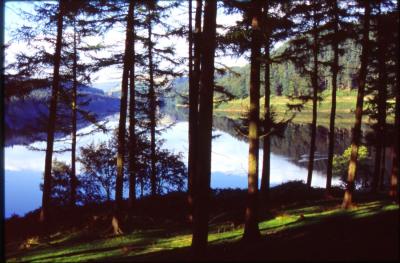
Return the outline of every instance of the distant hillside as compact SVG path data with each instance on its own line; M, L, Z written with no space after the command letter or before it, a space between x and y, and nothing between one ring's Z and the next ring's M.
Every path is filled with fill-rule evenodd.
M271 93L278 96L308 94L310 89L308 78L297 71L292 62L284 62L272 64L270 76L271 86ZM353 41L348 41L343 44L345 52L340 58L339 62L343 68L338 77L338 85L339 89L352 89L357 86L356 78L359 62L359 55L360 47ZM216 83L222 86L238 98L244 98L248 97L249 84L250 80L250 64L242 67L235 67L231 69L240 75L229 73L222 76L216 74ZM330 89L331 83L329 68L321 70L321 85L322 89ZM188 94L188 78L179 78L175 83L176 90L181 94ZM287 42L271 53L273 57L281 53L289 46ZM328 50L320 56L321 61L330 59L332 51ZM176 103L184 103L182 99L177 98ZM260 91L262 96L264 95L264 90L262 87ZM262 70L261 79L264 82L264 75Z
M5 137L6 145L10 145L22 143L28 143L37 140L43 140L45 135L51 88L44 88L42 89L37 89L31 92L26 96L19 98L15 97L5 102ZM81 83L78 87L78 105L83 103L80 109L94 113L100 119L119 111L119 99L106 96L102 90L90 87ZM83 127L89 123L83 119L82 116L78 116L78 127ZM70 115L70 108L61 107L59 102L59 110L65 115ZM61 86L67 90L71 87L70 83L65 83ZM60 118L60 122L66 121L65 116Z

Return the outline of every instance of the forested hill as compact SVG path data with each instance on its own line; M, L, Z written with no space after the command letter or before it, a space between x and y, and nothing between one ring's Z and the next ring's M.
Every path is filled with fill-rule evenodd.
M309 94L311 88L307 76L303 75L297 71L294 65L291 61L286 61L281 63L273 63L271 66L271 91L272 95L280 96L295 95L295 96ZM356 79L360 53L360 47L354 41L348 40L344 45L344 54L339 58L339 62L342 68L338 76L338 85L339 89L354 89L356 86ZM232 72L228 72L222 76L217 74L216 79L217 84L223 86L228 91L238 98L244 98L249 95L250 71L250 64L242 67L233 67ZM331 87L330 68L324 68L321 73L322 79L320 79L321 90L323 90ZM176 90L182 94L187 94L188 90L188 78L180 78L175 81ZM272 59L282 53L288 46L287 42L272 52ZM322 61L328 61L333 57L331 49L327 48L327 50L320 56ZM264 90L262 87L260 91L262 96L264 95ZM265 80L263 74L261 74L261 81Z
M50 100L50 87L45 87L32 90L22 97L12 96L5 101L5 139L6 145L10 145L24 143L28 143L38 139L44 139L44 135L46 131L46 126L48 115L48 104ZM78 94L78 99L77 103L82 111L90 113L100 119L119 111L119 99L114 97L106 96L102 90L90 87L80 83L77 88ZM65 105L66 101L64 101L65 96L62 96L59 103L60 107L59 120L60 122L71 114L69 106ZM78 128L88 124L88 121L78 115ZM63 83L62 87L67 92L71 87L71 83ZM32 136L34 133L36 138L27 138Z

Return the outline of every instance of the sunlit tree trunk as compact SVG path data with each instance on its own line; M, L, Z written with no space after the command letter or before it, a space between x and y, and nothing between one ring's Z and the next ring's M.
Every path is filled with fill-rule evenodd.
M117 175L116 182L115 201L114 216L112 222L113 229L115 234L123 234L120 224L121 218L121 214L123 207L123 179L124 169L125 147L126 126L127 108L128 83L129 79L129 72L131 68L132 59L133 35L133 22L134 1L130 1L129 8L127 16L127 25L126 32L125 49L123 70L121 90L120 109L120 116L118 130L118 138L117 161Z
M70 197L70 206L75 208L76 202L76 189L77 185L76 170L76 144L77 122L77 87L78 83L77 78L77 41L75 19L74 21L74 39L73 46L74 44L73 51L73 74L72 97L72 131L71 135L72 139L71 152L71 175L70 181L71 187L70 192L71 190Z
M266 1L264 7L264 23L265 31L264 29L265 39L265 52L264 56L265 60L265 70L264 74L265 84L265 88L264 119L264 133L267 134L271 131L270 110L270 60L270 34L269 25L267 24L268 18L268 9L269 11L268 1ZM261 183L261 194L263 198L266 206L268 206L269 199L270 181L270 150L271 152L270 143L270 135L265 135L263 143L263 161Z
M151 39L152 35L151 12L150 8L149 10L148 33L148 48L149 70L149 103L150 133L150 140L151 162L151 173L150 177L151 185L151 195L157 195L156 174L157 174L156 167L156 154L155 150L156 146L155 138L156 120L156 96L154 86L153 58L152 41Z
M354 182L356 174L358 151L361 139L361 127L362 121L363 103L366 79L369 51L369 42L370 14L371 10L370 3L368 1L364 2L365 7L365 12L363 22L362 50L360 58L361 66L359 73L358 82L358 90L355 114L355 122L352 135L351 152L347 178L345 194L343 199L342 208L347 209L352 206L352 198L353 192L355 188L355 182Z
M44 181L43 187L42 206L40 214L40 222L44 222L48 221L48 212L50 204L51 192L51 181L52 161L54 142L54 138L56 118L58 95L59 91L60 79L59 73L61 58L62 39L63 27L63 19L65 8L65 1L61 0L59 3L59 8L57 20L57 34L54 61L52 88L51 98L49 110L49 117L47 129L47 143L45 160Z
M259 113L260 107L259 103L260 95L260 62L262 34L261 29L261 12L262 2L255 0L251 2L252 7L251 11L252 21L251 52L250 85L250 89L249 93L250 97L249 124L249 132L248 136L249 146L248 173L248 188L246 209L245 216L245 226L243 240L252 241L260 238L260 234L258 226L258 181L259 135Z
M200 90L198 122L199 122L198 133L199 142L197 146L196 176L194 179L193 192L195 201L194 205L192 247L195 255L200 257L205 255L207 245L208 227L208 212L210 189L211 157L212 121L213 107L214 73L214 60L216 44L216 17L217 9L216 0L210 0L205 2L203 32L201 44L202 49L201 64L202 69L200 79Z
M135 171L136 167L136 142L135 127L136 123L135 116L135 109L136 105L135 96L135 41L134 36L135 32L134 25L134 9L133 11L133 20L132 33L133 37L132 44L132 57L131 66L129 74L129 95L130 93L129 100L129 160L128 164L129 178L129 208L133 209L136 199L136 175Z
M336 0L330 1L332 2L334 30L333 43L332 41L333 57L333 62L331 67L332 77L332 84L331 107L330 120L329 135L328 158L327 170L326 193L329 197L330 194L332 177L332 165L334 152L335 132L336 101L337 83L337 78L339 67L339 43L338 39L339 29L338 27L339 25L338 4Z

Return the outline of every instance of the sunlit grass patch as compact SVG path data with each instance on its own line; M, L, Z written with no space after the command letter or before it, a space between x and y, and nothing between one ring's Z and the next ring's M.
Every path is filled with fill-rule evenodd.
M354 113L356 102L357 90L338 90L337 95L335 123L337 127L348 128L354 124ZM235 99L219 105L214 110L215 114L224 116L229 115L230 118L234 119L238 118L249 109L249 97L242 99ZM317 108L318 113L317 118L317 125L329 126L331 106L331 90L326 90L320 95L324 98L322 102L318 103ZM286 96L271 96L270 103L274 112L276 112L278 120L279 119L291 117L285 114L288 110L286 105L291 102ZM294 123L311 123L312 117L312 102L310 101L304 104L304 108L301 112L297 112L293 120ZM260 100L260 113L263 114L264 106L264 100L263 96ZM394 119L393 114L389 114L387 117L387 122L392 123ZM363 123L368 123L372 121L368 116L363 116ZM364 107L365 109L369 106L364 102ZM365 101L369 100L366 96Z
M83 242L77 244L71 245L66 244L65 246L53 246L49 245L45 248L41 249L36 249L22 254L21 256L12 258L9 262L30 261L34 261L38 260L42 262L48 260L46 259L51 259L51 261L56 261L63 260L61 259L67 257L69 258L73 256L75 259L75 255L82 255L91 254L91 251L95 251L98 255L102 250L103 252L112 250L117 249L122 246L133 243L139 243L142 241L150 239L146 236L141 233L135 233L129 235L114 237L107 238Z
M208 242L213 242L217 243L224 242L230 242L235 241L241 238L244 232L244 230L242 227L237 229L228 231L221 233L212 233L208 235Z

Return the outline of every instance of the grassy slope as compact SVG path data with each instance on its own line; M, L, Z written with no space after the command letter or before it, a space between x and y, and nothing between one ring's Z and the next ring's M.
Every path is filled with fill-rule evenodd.
M354 111L356 102L357 90L348 91L350 90L339 90L337 94L336 117L336 127L351 127L354 123ZM214 109L215 114L225 115L228 114L234 117L238 117L245 112L248 107L249 100L247 98L243 99L237 99L220 105ZM329 122L331 106L331 95L329 89L321 94L323 101L318 106L318 125L329 126ZM277 114L278 120L292 115L289 114L285 115L286 109L287 111L286 104L290 102L288 98L283 96L279 97L273 95L271 98L271 104L273 109ZM296 117L292 120L296 123L311 123L312 102L307 102L302 112L296 113ZM264 98L260 99L262 112L263 112L264 102ZM367 117L364 117L364 124L369 121ZM388 117L388 121L392 121L392 117ZM364 101L368 101L366 97ZM366 103L365 102L364 107L365 109Z
M275 210L274 216L261 221L259 226L263 235L263 240L257 243L249 245L239 241L244 231L242 225L237 226L220 224L211 226L209 237L210 248L206 259L221 259L234 260L257 259L342 259L398 259L399 206L386 201L365 201L352 210L348 211L341 210L338 205L340 200L330 201L316 201L308 204L285 206ZM189 247L191 240L190 230L180 228L150 229L137 231L118 237L91 238L86 236L84 231L57 233L50 237L39 242L30 239L31 247L22 249L8 242L7 255L7 262L18 262L22 261L37 262L60 262L99 261L112 260L121 261L165 260L169 261L190 259Z

